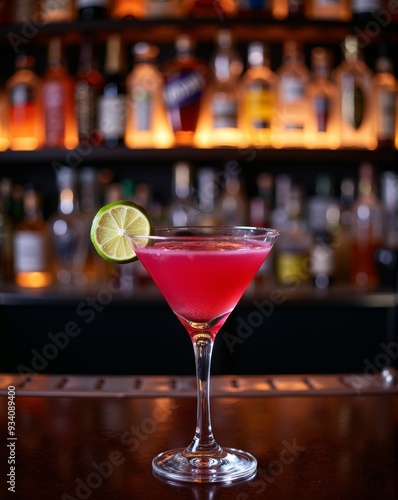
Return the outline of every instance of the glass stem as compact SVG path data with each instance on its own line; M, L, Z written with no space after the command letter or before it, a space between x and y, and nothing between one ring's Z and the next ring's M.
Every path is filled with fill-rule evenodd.
M192 442L186 449L184 454L187 455L208 453L212 455L217 454L224 454L221 448L216 442L213 436L210 413L210 370L212 351L214 342L210 334L202 332L192 337L196 367L197 391L197 418L195 435Z

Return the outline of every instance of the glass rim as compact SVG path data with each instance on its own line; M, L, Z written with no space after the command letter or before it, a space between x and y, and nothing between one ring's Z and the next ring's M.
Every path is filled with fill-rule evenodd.
M127 232L124 234L132 239L163 241L172 239L197 241L199 239L212 240L210 239L234 240L244 238L256 239L271 238L275 238L280 235L280 231L274 228L251 226L243 226L225 225L213 226L187 225L185 226L158 226L154 228L154 233L149 235L137 234ZM189 231L196 231L200 234L189 234ZM234 230L238 234L231 234ZM185 230L188 234L182 234ZM156 234L157 232L165 234Z

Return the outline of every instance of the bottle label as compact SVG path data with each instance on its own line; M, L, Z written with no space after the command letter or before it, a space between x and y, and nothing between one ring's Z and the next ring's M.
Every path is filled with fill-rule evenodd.
M16 106L24 106L30 103L34 103L34 89L30 86L24 83L18 83L11 89L10 98L11 105Z
M237 102L233 100L227 100L214 98L212 103L213 121L213 128L237 128Z
M302 282L309 280L309 273L305 271L308 267L307 263L308 259L308 254L305 252L284 251L279 253L276 260L276 275L279 282L283 284L290 284L296 282L299 278Z
M246 94L246 108L248 113L248 117L251 127L255 129L269 129L274 110L275 104L274 94L271 88L268 84L261 82L250 85Z
M315 114L316 130L318 132L327 132L328 121L330 108L330 100L324 95L316 95L313 100L313 113Z
M31 272L42 271L46 269L46 244L44 235L40 233L32 231L16 231L14 238L14 268L16 272Z
M141 88L136 88L133 92L132 100L134 125L134 129L140 131L147 131L151 130L153 110L153 94Z
M342 111L343 121L347 123L356 130L360 128L363 122L365 111L365 95L363 89L356 83L351 75L348 74L343 76L342 83Z
M180 73L178 76L172 77L167 80L164 91L164 97L166 105L169 109L175 108L179 108L200 100L201 95L205 84L205 80L203 74L197 71L186 71Z
M305 94L305 86L303 80L294 76L286 76L282 78L281 87L282 96L283 102L288 103L292 103L300 100L304 98Z
M385 139L394 140L395 134L395 127L396 105L396 97L394 92L390 90L386 89L380 89L378 96L377 108L378 112L378 139Z
M83 81L77 83L75 89L75 98L76 114L79 136L82 137L91 137L96 127L96 92L93 86L87 82Z
M118 96L101 96L98 101L98 127L105 139L118 139L123 137L125 126L125 111L126 101L124 96L120 95Z
M45 131L45 137L47 145L58 145L60 141L63 141L65 132L65 105L66 99L64 86L59 82L52 82L44 83L43 90L44 113Z

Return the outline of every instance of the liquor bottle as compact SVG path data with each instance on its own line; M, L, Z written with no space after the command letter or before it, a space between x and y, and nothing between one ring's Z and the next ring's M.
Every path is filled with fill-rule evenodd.
M311 273L315 287L321 289L328 288L335 276L335 248L333 238L339 225L340 213L339 201L333 194L332 180L328 174L319 174L316 179L315 188L315 194L307 198L307 225L309 230L313 235L313 243L310 255L311 269Z
M14 233L13 246L14 267L15 281L18 286L30 288L36 288L49 286L52 282L52 275L50 271L48 247L48 228L43 218L41 211L41 205L39 193L31 187L27 187L24 192L24 218L16 228Z
M242 60L233 45L231 33L229 30L219 30L217 37L217 47L209 65L211 69L211 80L206 90L201 106L197 129L194 140L197 146L202 147L225 146L243 146L248 143L243 132L239 127L238 118L239 97L238 80L243 68Z
M98 123L98 128L102 136L104 144L108 147L114 147L123 142L125 126L126 105L125 90L125 78L123 68L121 36L115 34L108 37L107 44L104 79L105 81L101 93L98 97L97 105Z
M112 6L111 17L117 19L135 19L142 18L145 13L145 4L144 0L114 0Z
M306 132L308 124L309 110L309 105L307 91L307 86L310 78L310 74L304 63L304 59L301 47L295 42L285 42L283 52L283 62L277 72L279 79L277 95L277 105L275 122L274 147L303 147Z
M320 48L316 48L312 50L312 70L311 79L307 88L309 103L309 117L306 135L306 147L325 148L336 149L339 145L340 139L340 135L336 105L337 101L337 90L335 85L330 76L331 70L331 54L326 49Z
M351 7L351 0L309 0L306 4L305 12L307 17L311 19L319 20L323 19L328 20L337 20L346 21L350 20L352 16Z
M100 19L104 19L107 17L108 7L108 0L76 0L75 4L78 14L79 19L86 21L90 21Z
M218 219L222 225L230 225L234 226L245 225L248 223L249 211L249 206L242 182L238 175L231 173L226 173L224 189L220 194L217 200L217 206L216 210Z
M309 282L311 277L310 255L313 244L313 236L309 231L304 216L303 195L303 191L301 187L291 182L291 179L285 176L277 176L276 181L276 207L272 214L273 224L278 220L281 233L280 239L280 243L275 254L275 276L277 281L281 284L296 288Z
M76 120L74 106L74 81L69 75L67 69L63 63L61 55L61 41L59 37L50 39L48 55L48 68L43 78L41 91L42 95L42 116L44 124L44 146L49 147L67 148L72 149L77 145L77 137Z
M254 227L269 227L270 223L273 189L273 177L268 173L261 173L256 177L257 195L250 199L250 209L249 224Z
M98 70L93 55L93 47L90 42L86 42L81 46L79 65L75 87L75 108L79 141L91 141L95 143L100 142L99 133L97 129L97 100L103 84L103 78L101 74Z
M141 41L134 46L135 64L132 70L127 77L126 82L127 105L125 135L125 145L130 148L145 147L169 147L173 142L173 135L167 119L163 96L163 78L156 66L156 58L158 54L158 48Z
M40 12L41 18L44 22L48 23L53 22L68 22L73 20L75 11L74 10L73 0L40 0Z
M77 180L76 171L68 167L59 167L56 173L57 186L59 195L58 202L58 210L49 220L51 242L55 268L55 275L58 282L65 285L78 284L85 284L84 267L87 256L87 242L88 236L87 229L79 211L76 187Z
M376 59L376 73L374 77L372 96L374 96L375 110L376 132L378 144L379 147L387 146L393 148L395 139L397 115L397 83L392 70L392 64L391 60L383 56Z
M173 172L172 176L173 182L173 193L172 200L169 207L169 222L174 226L195 225L198 223L199 209L196 201L193 196L192 166L186 162L179 162L173 165Z
M339 65L335 71L334 78L338 91L338 120L340 125L341 135L341 146L346 147L355 147L373 149L377 146L376 136L374 128L374 116L372 103L373 99L372 92L373 73L362 60L360 54L358 40L355 36L350 35L345 38L344 45L344 50L345 60Z
M352 209L353 215L352 238L352 259L350 269L350 277L353 284L363 287L375 287L378 283L378 279L375 255L376 250L383 244L382 240L383 232L383 216L381 204L376 194L374 173L373 166L368 163L362 163L360 166L357 198L354 203Z
M353 204L355 200L355 184L352 178L346 177L341 180L340 189L339 210L340 214L339 219L339 223L333 234L333 242L335 266L335 276L336 282L345 283L349 280L352 258L352 243L353 223L354 215L352 211Z
M145 10L144 17L149 18L176 18L181 17L182 13L182 3L178 0L145 0Z
M85 235L89 234L92 221L100 205L98 197L98 177L96 169L92 167L85 167L79 171L79 184L80 188L79 193L79 215L85 226ZM84 253L86 256L82 272L79 276L79 280L81 284L93 284L105 281L108 271L108 267L106 261L100 257L87 236L83 241L87 247Z
M176 50L176 57L171 60L166 62L162 67L162 72L165 76L164 95L164 99L170 124L174 132L175 142L176 145L191 145L196 128L203 91L206 83L207 69L205 64L193 55L193 41L188 35L182 34L177 37L175 44Z
M211 226L219 224L219 220L216 211L216 199L219 189L216 180L216 174L213 168L205 167L200 167L197 172L198 200L198 207L200 212L198 216L198 225Z
M237 17L256 17L269 18L273 17L274 0L238 0L237 7Z
M272 141L273 118L275 113L277 84L277 78L274 72L269 68L268 52L262 43L258 42L254 42L248 45L248 70L242 75L240 90L241 97L240 112L240 127L245 130L251 144L257 146L269 146Z
M34 62L34 58L23 54L16 56L15 67L15 72L8 80L6 84L9 114L8 121L10 148L16 150L34 150L39 148L42 144L43 135L40 117L40 82L39 78L33 70Z

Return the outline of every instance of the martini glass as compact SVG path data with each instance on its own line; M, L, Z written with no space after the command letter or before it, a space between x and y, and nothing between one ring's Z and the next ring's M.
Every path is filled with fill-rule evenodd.
M197 408L196 429L192 442L185 448L169 450L161 453L154 458L152 464L154 473L164 479L175 481L194 482L228 482L246 479L255 476L258 461L250 453L233 448L221 447L214 439L210 415L210 368L213 345L217 334L269 253L279 234L278 230L263 228L241 227L188 227L157 227L153 236L141 236L129 234L137 256L190 336L193 345L196 367L197 389Z

